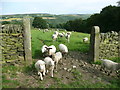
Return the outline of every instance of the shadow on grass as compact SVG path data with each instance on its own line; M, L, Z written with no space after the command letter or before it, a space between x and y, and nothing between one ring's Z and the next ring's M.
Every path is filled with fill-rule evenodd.
M42 54L40 50L36 50L33 56L33 59L41 59L42 58Z

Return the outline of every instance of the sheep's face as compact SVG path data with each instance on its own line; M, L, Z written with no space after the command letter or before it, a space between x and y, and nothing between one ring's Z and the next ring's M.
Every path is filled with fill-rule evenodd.
M49 55L51 54L50 49L53 49L51 48L46 47L46 54Z

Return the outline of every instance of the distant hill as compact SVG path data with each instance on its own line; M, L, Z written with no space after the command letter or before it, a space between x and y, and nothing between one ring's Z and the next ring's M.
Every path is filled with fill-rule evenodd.
M21 17L22 18L27 15L30 16L30 17L33 21L34 17L38 17L36 16L41 17L47 21L48 23L54 25L52 26L59 24L64 23L70 20L80 19L78 18L86 19L90 17L92 15L90 14L65 14L57 15L53 14L41 13L37 13L33 14L23 14L9 15L2 15L2 21L16 20L20 20ZM10 19L13 18L15 19ZM17 19L18 17L19 19Z

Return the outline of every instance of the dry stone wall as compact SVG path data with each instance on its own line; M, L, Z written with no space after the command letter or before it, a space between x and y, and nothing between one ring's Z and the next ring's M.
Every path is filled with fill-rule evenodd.
M118 57L119 53L119 34L117 32L113 31L105 33L100 33L100 40L99 53L99 58L102 59L100 58L105 58Z
M90 61L93 61L94 62L100 59L109 59L115 57L120 57L120 31L118 32L113 31L105 33L100 33L100 29L99 26L93 26L92 31L91 29L90 42L90 46L89 55Z
M5 25L0 32L0 39L2 42L1 44L0 42L0 47L2 50L2 58L3 62L5 61L7 62L20 59L20 58L24 59L24 52L25 54L24 47L24 42L23 31L23 27L20 25L15 25L9 24L11 25Z

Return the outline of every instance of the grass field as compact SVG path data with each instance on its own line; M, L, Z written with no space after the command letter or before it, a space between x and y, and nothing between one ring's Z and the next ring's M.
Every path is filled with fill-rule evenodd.
M88 37L89 39L90 35L88 34L80 33L76 32L72 32L70 39L70 43L68 43L66 39L64 38L66 37L60 38L58 38L58 41L52 41L52 35L54 32L54 31L42 33L44 32L37 30L33 29L31 33L32 33L32 55L34 59L39 58L40 58L41 54L41 48L44 44L38 39L40 39L44 40L46 45L55 45L57 49L57 51L59 50L58 47L58 45L62 43L66 45L68 47L69 51L75 51L88 52L89 48L89 42L85 43L84 44L82 40L84 37ZM59 31L62 32L64 31Z

